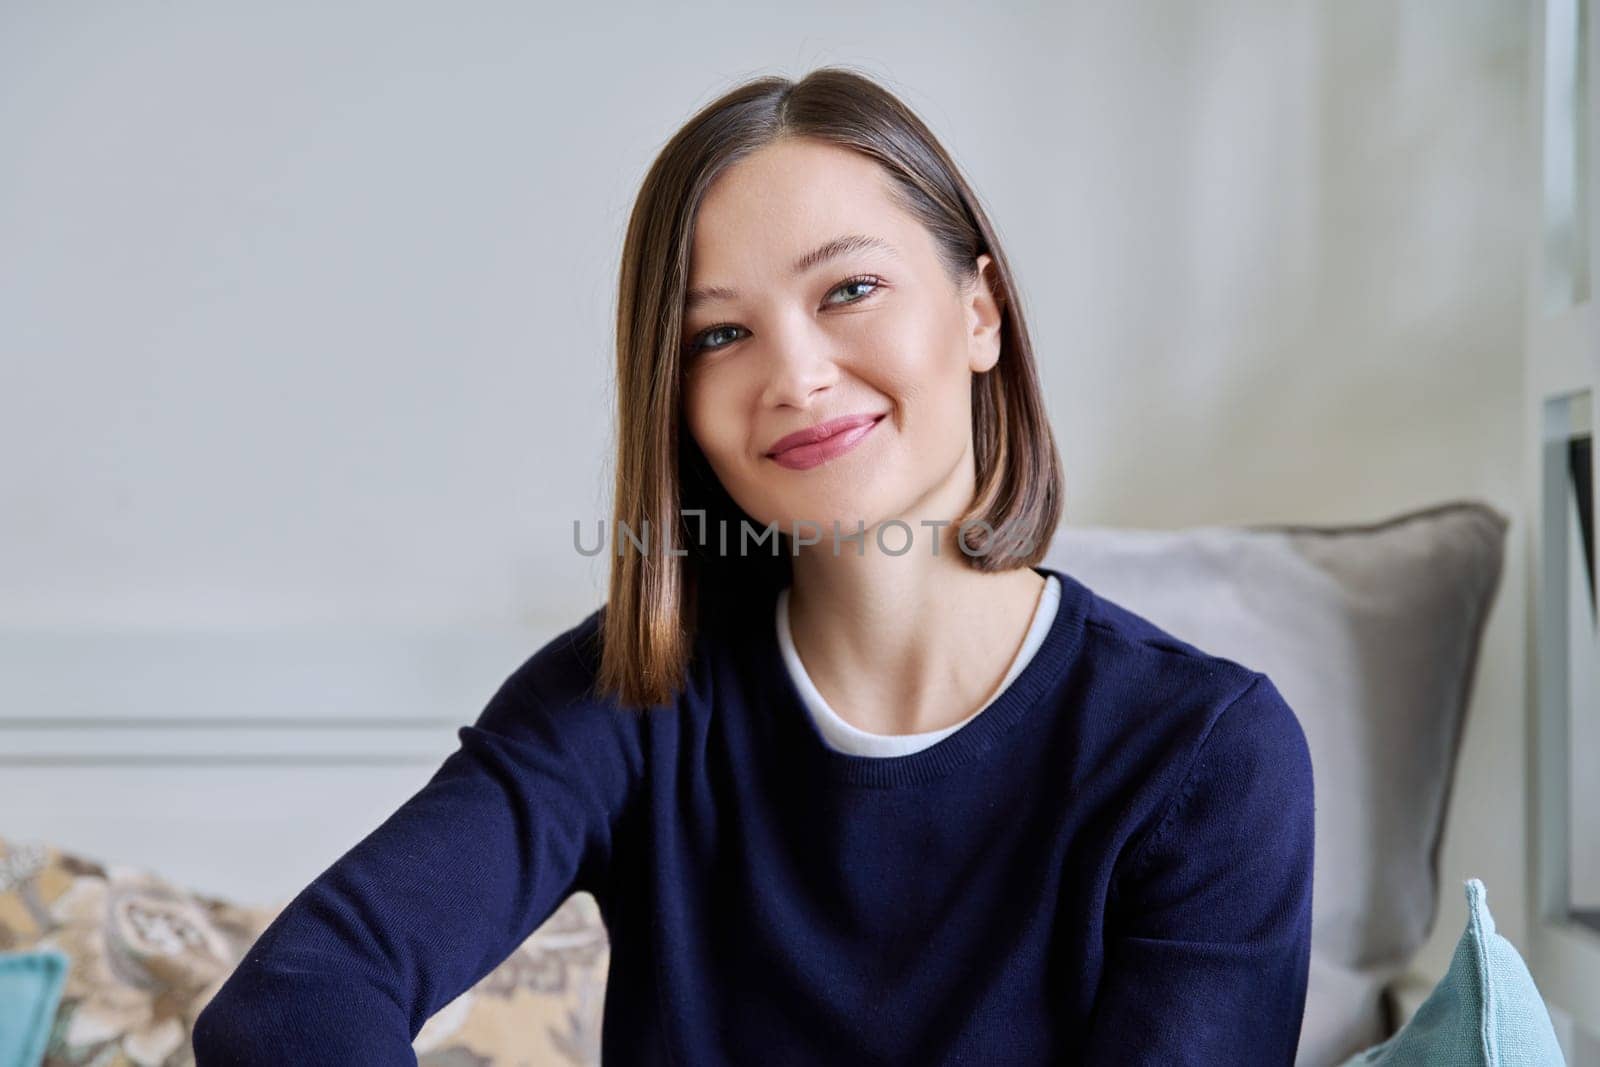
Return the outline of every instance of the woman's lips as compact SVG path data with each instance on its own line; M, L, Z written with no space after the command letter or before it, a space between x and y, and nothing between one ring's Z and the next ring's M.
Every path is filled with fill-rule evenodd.
M851 450L874 429L886 413L874 415L847 416L782 439L768 454L773 461L787 468L799 470L812 468Z

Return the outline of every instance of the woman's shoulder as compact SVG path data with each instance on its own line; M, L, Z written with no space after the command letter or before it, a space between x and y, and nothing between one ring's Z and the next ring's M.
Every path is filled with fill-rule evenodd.
M592 717L615 717L631 723L659 716L668 708L630 708L622 706L616 694L601 688L601 670L604 650L606 605L602 605L548 639L516 666L502 685L548 714L564 717L583 712ZM704 676L709 664L722 656L741 629L725 617L715 619L704 617L692 633L685 669L684 684L674 704L694 703L694 698L706 688Z
M518 664L504 678L469 730L479 741L506 746L513 759L551 766L544 754L554 752L583 764L589 776L604 782L629 782L636 777L643 741L644 717L598 690L602 611L598 608L543 642Z
M1087 591L1082 654L1105 670L1183 681L1188 686L1201 679L1213 679L1220 688L1238 689L1249 682L1256 671L1234 659L1209 651L1159 624L1151 618L1086 586L1081 586Z
M1225 855L1243 839L1256 847L1268 839L1294 851L1309 847L1315 787L1311 753L1300 719L1268 673L1232 657L1211 652L1117 602L1095 594L1087 612L1082 659L1087 674L1076 691L1086 695L1085 735L1096 749L1096 773L1116 775L1127 782L1136 831L1126 867L1135 872L1162 846ZM1300 864L1300 853L1284 863Z
M1117 734L1134 718L1143 732L1160 741L1159 747L1174 764L1186 765L1209 737L1208 751L1227 741L1290 755L1302 754L1306 745L1298 717L1267 673L1234 657L1210 651L1160 625L1148 617L1106 597L1091 592L1085 620L1082 659L1091 678L1091 688L1105 699L1104 714L1118 723ZM1230 729L1216 732L1223 716L1231 716ZM1241 731L1236 728L1248 719L1255 727Z
M527 694L546 706L557 707L592 699L600 664L602 608L593 611L548 639L528 655L510 674L505 684Z

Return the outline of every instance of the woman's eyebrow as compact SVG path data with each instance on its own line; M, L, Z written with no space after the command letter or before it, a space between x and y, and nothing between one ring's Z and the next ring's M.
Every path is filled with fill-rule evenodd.
M898 251L887 241L879 237L856 234L847 234L832 239L798 258L791 267L791 274L799 275L826 261L856 251L875 250L884 252L892 256L898 256ZM692 309L703 303L737 298L738 293L734 288L719 286L690 288L685 297L685 309Z

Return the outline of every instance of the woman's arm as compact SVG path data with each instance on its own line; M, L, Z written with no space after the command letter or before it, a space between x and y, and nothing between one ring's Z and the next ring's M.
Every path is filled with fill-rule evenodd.
M507 957L574 889L595 887L609 862L613 817L627 791L627 762L604 706L546 706L534 694L529 670L558 660L554 651L527 664L501 686L475 724L458 730L459 744L424 787L298 894L267 928L195 1023L193 1045L198 1067L229 1065L414 1065L411 1042L426 1020Z
M1290 1065L1294 1061L1307 990L1311 933L1314 815L1312 763L1301 725L1270 680L1259 673L1255 681L1217 717L1160 821L1128 857L1109 908L1106 969L1091 1020L1087 1063L1124 1065Z

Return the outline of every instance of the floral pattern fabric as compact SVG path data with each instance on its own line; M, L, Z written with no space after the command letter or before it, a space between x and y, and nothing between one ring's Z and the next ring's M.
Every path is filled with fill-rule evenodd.
M194 1067L190 1037L194 1020L281 907L250 907L186 891L145 870L99 863L43 844L0 841L0 952L52 946L69 956L68 974L44 1060L44 1067ZM594 899L584 892L569 897L518 949L479 982L431 1017L413 1041L420 1067L593 1067L599 1063L600 1027L609 945Z

